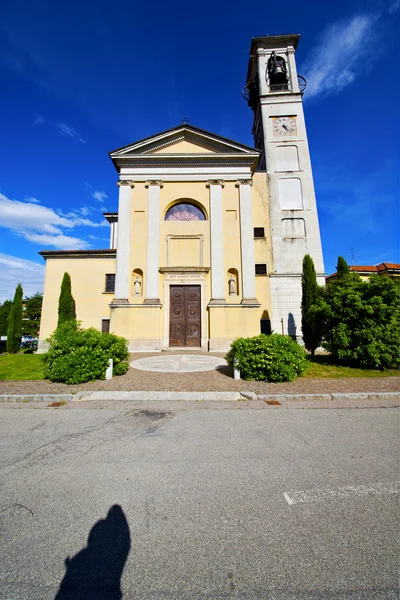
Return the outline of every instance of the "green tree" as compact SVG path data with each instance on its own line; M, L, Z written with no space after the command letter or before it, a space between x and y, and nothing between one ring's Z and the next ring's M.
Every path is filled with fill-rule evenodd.
M61 290L59 298L58 309L58 320L57 327L67 321L74 320L76 319L76 315L75 302L71 290L71 279L69 274L65 271L63 278L61 286Z
M7 334L9 316L11 309L12 305L12 301L8 300L6 300L0 307L0 336L6 336Z
M23 310L22 305L23 290L21 284L18 284L15 293L8 321L7 338L6 348L8 353L17 353L20 348L22 333L22 314Z
M22 330L23 335L36 337L38 331L39 331L41 315L43 296L40 292L25 300L25 309L23 313Z
M349 268L347 263L343 256L339 256L336 268L337 272L337 279L344 279L342 278L348 276L349 272Z
M313 310L323 322L323 347L330 352L335 359L350 365L374 368L395 368L399 366L400 354L400 288L392 278L373 275L368 282L363 282L357 273L333 282L324 289L323 299Z
M311 312L311 308L318 302L320 295L320 289L317 283L315 267L311 256L307 254L303 257L302 276L302 300L301 304L302 320L302 335L305 347L309 351L314 355L316 348L320 345L322 337L322 329L320 320L315 312Z

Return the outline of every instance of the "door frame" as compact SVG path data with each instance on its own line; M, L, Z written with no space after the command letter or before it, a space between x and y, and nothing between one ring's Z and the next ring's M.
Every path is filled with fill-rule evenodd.
M170 311L170 285L200 285L200 304L201 326L201 333L200 346L196 347L188 347L189 350L197 348L207 352L208 348L207 325L206 300L206 273L191 272L189 273L181 272L176 272L172 273L164 273L164 298L163 304L164 318L163 331L162 350L177 348L169 345Z

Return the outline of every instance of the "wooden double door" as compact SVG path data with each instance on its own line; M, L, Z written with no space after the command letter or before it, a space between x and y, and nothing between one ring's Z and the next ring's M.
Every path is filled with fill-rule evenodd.
M201 347L201 285L170 285L170 319L169 342L170 347Z

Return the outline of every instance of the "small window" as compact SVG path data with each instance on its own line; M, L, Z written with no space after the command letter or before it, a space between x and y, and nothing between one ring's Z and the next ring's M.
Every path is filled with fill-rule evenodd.
M108 293L114 293L115 287L115 274L106 274L105 288L105 292Z
M267 275L267 265L265 264L255 264L255 275Z
M264 227L255 227L254 230L254 238L265 238L265 231Z
M110 319L102 319L101 328L101 332L104 333L109 333L110 325Z

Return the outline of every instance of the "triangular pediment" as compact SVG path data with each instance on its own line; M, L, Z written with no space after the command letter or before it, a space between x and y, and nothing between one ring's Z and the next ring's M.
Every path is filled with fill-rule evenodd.
M148 153L155 154L213 154L217 152L216 150L205 146L193 140L188 140L183 137L180 139L174 139L169 141L169 143L162 145L148 151Z
M232 155L253 156L259 154L258 150L195 127L187 125L183 125L139 141L111 152L110 157L114 160L131 157L147 155L165 155L178 156L203 155L207 154L212 155Z

